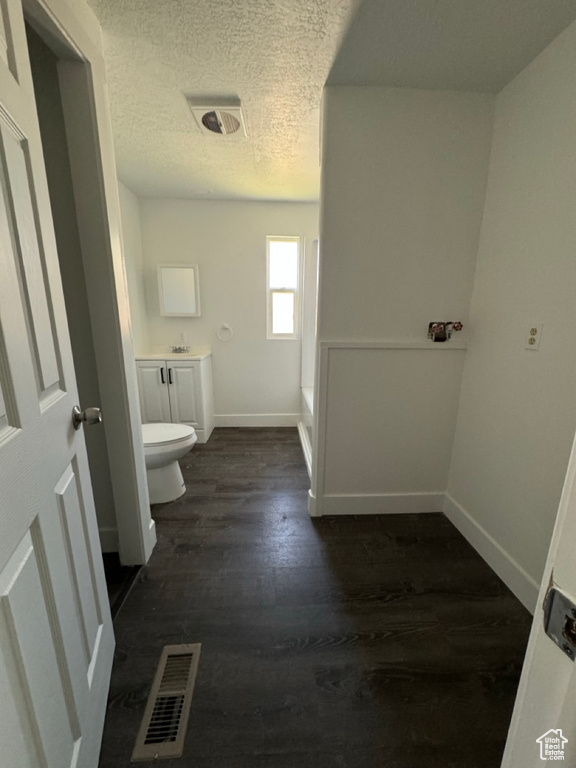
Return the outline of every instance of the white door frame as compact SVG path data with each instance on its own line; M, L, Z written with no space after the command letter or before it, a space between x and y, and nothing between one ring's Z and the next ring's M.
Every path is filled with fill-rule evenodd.
M100 405L105 419L106 439L117 520L120 558L124 565L147 563L156 541L155 525L150 513L141 430L141 422L125 270L123 256L118 189L99 23L91 10L83 0L22 0L27 20L60 58L58 69L61 86L78 223L101 398L101 403L88 403L81 406Z

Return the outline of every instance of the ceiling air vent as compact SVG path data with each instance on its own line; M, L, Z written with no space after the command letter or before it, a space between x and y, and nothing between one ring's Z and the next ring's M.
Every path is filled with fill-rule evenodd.
M245 124L239 99L229 100L202 99L202 103L189 97L188 102L200 130L205 135L234 138L246 138Z

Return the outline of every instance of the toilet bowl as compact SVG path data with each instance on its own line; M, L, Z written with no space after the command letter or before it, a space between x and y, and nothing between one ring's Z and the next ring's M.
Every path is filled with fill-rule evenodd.
M188 425L167 423L150 423L142 425L142 430L149 494L151 504L168 502L179 498L186 490L184 481L178 460L188 452L197 441L197 436L194 429Z

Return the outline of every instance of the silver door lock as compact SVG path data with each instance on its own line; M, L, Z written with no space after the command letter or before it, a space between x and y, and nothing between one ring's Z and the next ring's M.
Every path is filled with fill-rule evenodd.
M544 609L544 628L546 633L573 662L576 657L576 604L564 594L552 586L546 597Z
M78 406L74 406L72 414L72 421L75 430L78 430L83 423L90 425L102 422L102 416L101 409L97 407L88 407L85 411L81 411Z

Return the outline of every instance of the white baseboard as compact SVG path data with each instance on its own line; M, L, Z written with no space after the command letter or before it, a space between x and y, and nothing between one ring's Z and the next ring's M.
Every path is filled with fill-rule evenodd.
M308 511L310 516L313 517L321 516L321 513L317 509L316 502L316 498L313 494L311 489L308 492Z
M314 410L314 389L311 387L303 387L301 391L302 396L310 413L313 414Z
M102 552L108 553L109 552L119 552L119 540L117 528L99 528L99 534Z
M152 546L156 546L155 545L157 541L156 525L155 521L152 517L150 520L149 527L149 533L150 541L152 542Z
M453 499L450 495L446 494L444 512L448 518L530 612L534 614L540 585L521 567L503 547L499 544L474 520L470 514Z
M443 511L444 493L433 492L429 493L381 494L366 494L350 495L346 494L326 495L316 501L316 514L327 515L350 515L428 513L439 512Z
M312 478L312 451L308 431L302 421L298 421L298 431L301 443L309 478Z
M215 416L215 427L297 427L300 420L300 414L223 414Z

